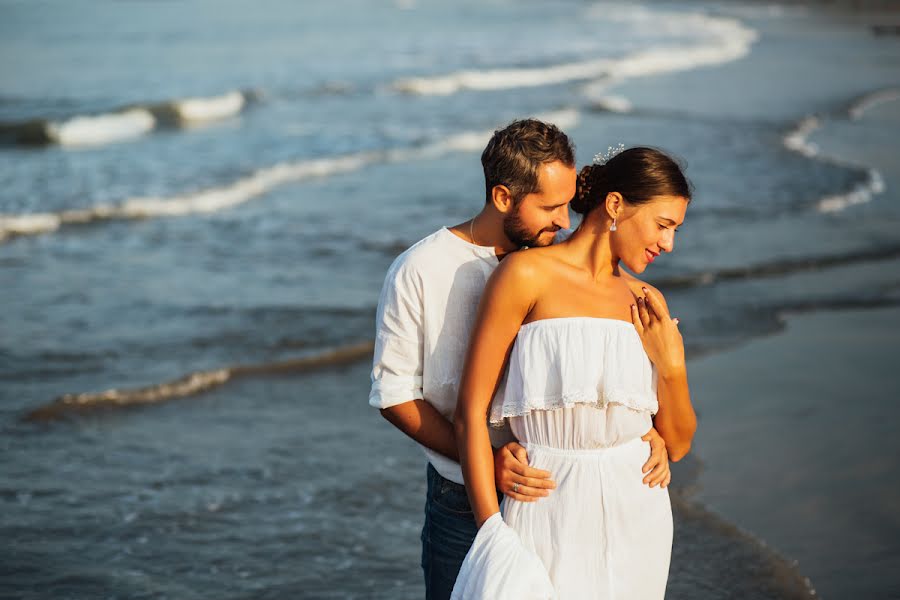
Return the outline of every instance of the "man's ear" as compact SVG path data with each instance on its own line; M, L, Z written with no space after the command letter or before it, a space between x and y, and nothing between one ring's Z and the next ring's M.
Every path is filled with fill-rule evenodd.
M508 214L513 209L514 205L512 194L508 187L504 185L497 185L492 188L491 201L495 208L502 214Z
M623 198L619 192L609 192L606 197L605 204L606 211L610 219L616 219L620 214L621 209L623 208L624 202Z

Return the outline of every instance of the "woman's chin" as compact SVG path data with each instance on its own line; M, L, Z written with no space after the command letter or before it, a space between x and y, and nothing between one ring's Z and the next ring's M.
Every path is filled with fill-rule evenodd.
M630 272L634 274L639 274L643 273L646 269L648 265L645 261L626 261L622 261Z

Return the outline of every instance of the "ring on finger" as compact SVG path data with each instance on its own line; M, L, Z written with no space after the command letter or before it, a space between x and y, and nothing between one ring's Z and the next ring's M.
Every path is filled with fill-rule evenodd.
M517 493L519 488L519 483L517 482L515 482L512 487L512 491L513 493Z

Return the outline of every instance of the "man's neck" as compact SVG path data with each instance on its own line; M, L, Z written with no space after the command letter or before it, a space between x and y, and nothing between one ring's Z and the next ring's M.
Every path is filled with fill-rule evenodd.
M449 228L450 231L462 239L475 245L485 247L492 247L500 261L506 255L519 248L508 239L504 231L502 215L485 207L482 211L469 220Z

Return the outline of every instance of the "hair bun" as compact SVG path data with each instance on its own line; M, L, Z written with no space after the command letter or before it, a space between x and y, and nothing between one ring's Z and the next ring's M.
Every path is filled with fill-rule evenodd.
M576 192L570 204L573 211L579 214L586 215L590 208L591 189L595 180L595 174L603 165L588 165L582 168L577 178L576 187Z

